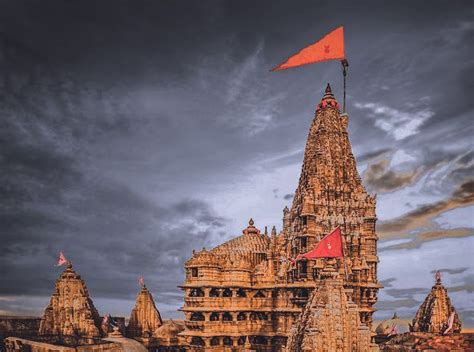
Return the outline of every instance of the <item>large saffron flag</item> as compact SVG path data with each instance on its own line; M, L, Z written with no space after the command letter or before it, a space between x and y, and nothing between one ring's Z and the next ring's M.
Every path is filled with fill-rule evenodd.
M343 250L341 230L338 226L334 231L324 237L316 246L313 250L307 253L298 255L296 259L298 260L305 259L328 258L338 258L343 257Z
M286 60L285 62L274 68L270 71L276 71L324 61L333 60L341 60L345 59L344 36L344 29L342 26L337 28L318 41L304 48L297 53Z

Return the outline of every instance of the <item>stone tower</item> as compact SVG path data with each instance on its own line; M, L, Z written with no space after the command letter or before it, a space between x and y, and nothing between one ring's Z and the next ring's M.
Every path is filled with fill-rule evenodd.
M461 322L455 309L452 305L446 289L441 282L441 274L437 271L435 278L435 284L426 298L418 310L409 329L414 332L422 332L441 333L445 331L447 327L449 318L451 314L454 314L454 321L451 331L457 333L461 332Z
M60 339L79 338L91 339L100 338L100 317L89 296L87 288L80 275L74 271L69 261L66 268L59 278L56 282L55 290L41 320L39 331L39 335Z
M377 292L380 286L377 280L377 236L375 232L376 216L375 212L376 200L366 192L356 167L356 163L348 136L348 115L339 113L339 106L328 84L322 100L317 107L315 117L311 125L305 149L301 174L291 209L285 208L283 233L286 241L286 255L293 258L314 248L321 238L339 225L343 236L345 263L338 263L346 273L344 285L353 290L352 300L361 308L360 317L362 322L371 325ZM321 264L313 260L299 262L291 271L291 281L303 281L317 278L317 272Z
M145 285L143 285L137 297L135 306L132 311L130 317L129 324L127 328L127 335L131 337L149 337L153 335L157 329L163 325L161 317L155 305L155 303L151 294Z
M330 265L326 265L321 274L321 278L301 314L292 329L286 348L286 352L308 352L329 351L356 352L377 351L376 345L371 346L371 333L369 327L360 323L359 308L348 297L341 275Z

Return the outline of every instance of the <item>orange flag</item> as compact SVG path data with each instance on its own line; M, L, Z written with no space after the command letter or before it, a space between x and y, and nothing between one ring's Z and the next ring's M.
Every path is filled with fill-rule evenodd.
M305 259L326 258L339 258L343 257L342 236L341 232L340 227L338 227L322 239L313 250L307 253L298 255L297 260Z
M345 59L344 38L344 28L341 26L331 32L317 42L306 47L301 50L296 54L287 59L285 62L274 68L270 71L276 71L324 61L333 60L340 60Z

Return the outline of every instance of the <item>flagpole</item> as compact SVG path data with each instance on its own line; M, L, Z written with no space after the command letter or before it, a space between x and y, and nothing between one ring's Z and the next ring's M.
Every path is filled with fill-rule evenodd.
M346 113L346 83L347 69L349 65L348 60L346 59L342 59L341 62L343 69L343 113Z

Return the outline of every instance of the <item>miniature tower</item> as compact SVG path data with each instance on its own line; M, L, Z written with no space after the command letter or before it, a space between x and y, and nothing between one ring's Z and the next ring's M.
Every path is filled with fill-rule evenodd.
M448 328L450 316L453 314L453 323L450 331L457 333L461 331L461 322L455 309L452 305L446 289L441 282L441 275L438 271L435 276L435 284L426 298L418 310L409 329L414 332L423 332L442 333Z
M100 338L100 317L89 296L87 288L84 282L79 275L74 271L69 261L66 268L56 282L55 290L41 320L39 331L39 335L46 335L60 339L69 338Z
M131 337L151 337L159 327L163 325L163 323L160 314L155 305L155 303L151 294L145 285L143 285L137 297L135 306L132 311L130 317L129 324L127 328L127 335Z

